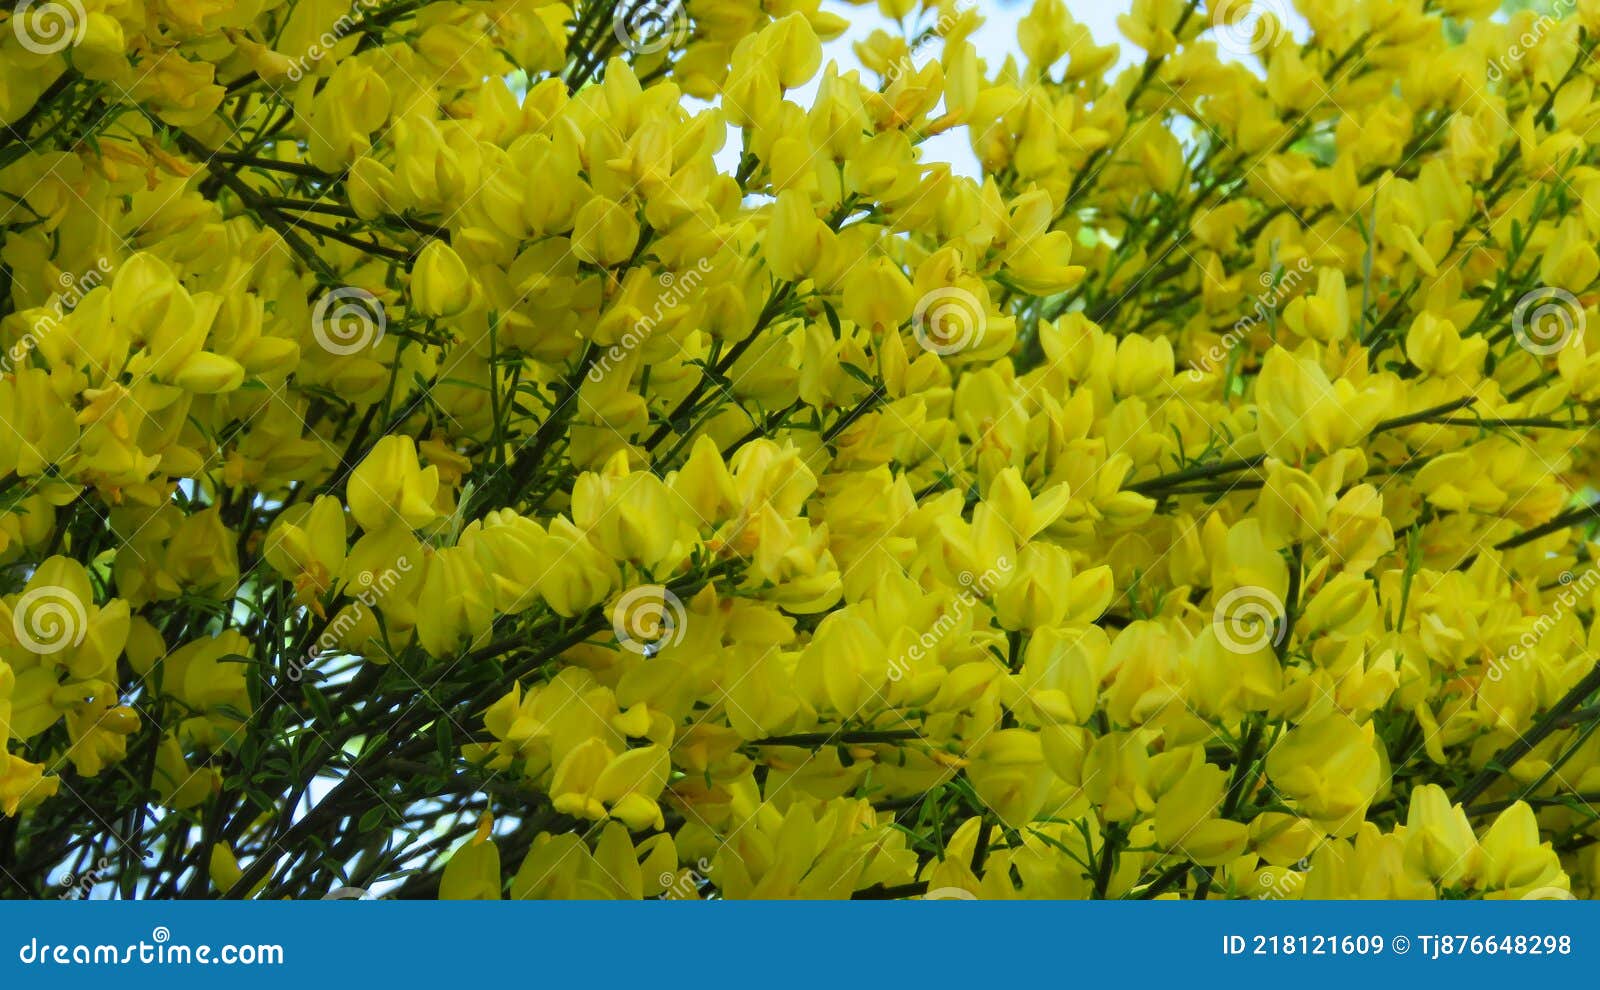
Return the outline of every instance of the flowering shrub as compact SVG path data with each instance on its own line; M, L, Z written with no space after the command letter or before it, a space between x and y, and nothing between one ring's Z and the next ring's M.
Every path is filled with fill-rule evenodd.
M41 896L64 874L120 896L771 897L1567 897L1600 887L1600 683L1592 424L1600 374L1597 0L1498 17L1496 0L1303 0L1298 39L1280 2L1134 0L1120 50L1076 24L1063 0L1036 0L1004 59L973 45L982 10L958 0L876 0L901 29L854 33L859 72L826 60L855 10L819 0L441 0L25 0L0 21L0 348L0 864L8 892ZM969 179L923 146L938 135L969 142L982 176Z

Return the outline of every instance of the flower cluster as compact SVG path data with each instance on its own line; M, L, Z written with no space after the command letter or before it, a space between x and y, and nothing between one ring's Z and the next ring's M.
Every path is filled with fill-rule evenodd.
M1271 7L1234 0L1133 0L1117 46L1074 21L1065 0L1035 0L1004 57L977 47L983 6L956 0L358 0L55 0L0 15L0 350L16 357L0 377L0 857L8 881L46 891L51 871L114 876L124 895L314 896L349 888L444 897L1566 897L1600 890L1600 678L1595 561L1600 268L1600 0L1500 17L1496 0L1324 0L1302 3L1303 39ZM938 135L969 142L978 178L929 153ZM900 25L852 32L852 14ZM830 56L852 42L859 71Z

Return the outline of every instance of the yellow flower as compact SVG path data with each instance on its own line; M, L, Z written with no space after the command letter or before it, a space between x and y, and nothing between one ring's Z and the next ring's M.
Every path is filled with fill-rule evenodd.
M481 818L477 832L451 855L443 870L438 895L443 900L500 900L502 893L502 881L499 850L491 837L493 817L486 811Z
M453 317L463 312L471 304L474 293L473 281L465 265L455 251L442 240L430 240L418 255L412 270L412 298L419 311L430 317Z
M320 496L311 505L293 507L280 516L269 535L264 557L271 566L294 583L301 604L320 611L320 600L330 590L345 561L346 539L344 508L340 501L330 496Z
M1368 804L1375 799L1382 784L1384 765L1377 750L1372 723L1361 726L1342 714L1332 714L1289 730L1267 755L1266 768L1270 782L1302 812L1322 828L1336 836L1352 836L1361 823Z
M615 817L634 830L663 827L663 816L655 800L666 783L668 762L666 749L658 746L650 746L613 755L599 739L591 739L571 751L556 768L551 788L554 804L558 811L593 820Z
M345 33L341 3L81 3L62 31L39 2L0 25L0 229L0 829L33 859L109 857L105 836L52 834L74 805L164 812L131 817L150 892L253 883L255 895L321 896L356 877L389 877L451 897L1093 897L1424 898L1600 896L1600 855L1574 806L1600 779L1591 722L1599 579L1591 537L1600 449L1589 437L1600 395L1600 111L1588 62L1600 0L1501 15L1496 0L1301 3L1297 24L1247 1L1129 0L1117 24L1135 54L1099 42L1066 0L1031 0L1011 39L980 34L989 5L937 0L656 3L658 19L590 3L388 4ZM385 319L329 323L329 297L354 287L383 298ZM519 826L461 835L485 794ZM281 841L335 817L344 824L311 844ZM186 851L167 825L181 817L206 833Z
M1535 891L1554 889L1566 890L1570 883L1551 844L1540 840L1538 824L1527 802L1519 801L1500 813L1480 841L1481 867L1477 882L1495 897L1517 898Z
M1227 774L1218 767L1202 762L1185 771L1173 787L1165 792L1157 801L1154 814L1156 840L1165 847L1180 851L1202 865L1221 865L1231 860L1244 850L1248 829L1244 823L1222 819L1218 815L1227 784Z
M352 516L366 531L376 532L402 525L411 529L418 529L433 521L438 516L434 503L439 487L438 468L431 466L424 469L420 466L414 441L407 437L390 435L380 439L351 473L347 485L347 496Z
M1444 790L1436 784L1424 784L1413 790L1406 822L1406 839L1408 854L1414 857L1426 873L1445 887L1456 887L1475 876L1478 868L1479 848L1464 809L1451 803Z
M3 771L0 775L0 812L7 816L15 816L51 797L57 792L60 782L54 775L45 776L43 764L31 763L12 753L0 753L3 763Z
M427 556L419 591L420 600L428 605L416 612L416 626L419 642L434 657L449 657L464 640L475 641L487 633L495 616L494 595L482 568L471 552L465 547L449 547Z

